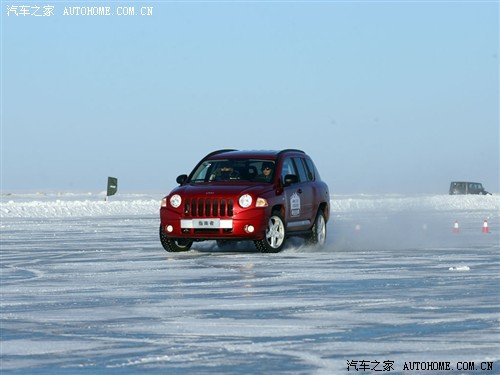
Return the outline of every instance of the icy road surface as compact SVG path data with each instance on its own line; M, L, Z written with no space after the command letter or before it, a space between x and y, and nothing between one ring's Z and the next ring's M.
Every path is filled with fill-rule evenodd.
M219 252L213 242L196 243L189 253L165 253L158 240L158 211L161 195L134 195L113 197L106 204L100 195L18 195L2 196L1 253L1 373L71 374L75 373L240 374L480 374L500 374L500 308L499 267L500 199L496 196L456 197L444 196L333 196L327 246L321 250L304 247L300 240L290 240L284 252L277 254L255 254L252 244L239 243L231 252ZM450 371L403 371L411 362L441 364L449 361ZM484 220L488 220L488 233L482 233ZM452 233L456 221L460 233ZM480 371L490 363L490 371Z

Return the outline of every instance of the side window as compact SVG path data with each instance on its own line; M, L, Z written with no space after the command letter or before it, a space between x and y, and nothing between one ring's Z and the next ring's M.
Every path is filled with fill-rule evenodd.
M472 185L468 188L471 189L474 193L478 193L482 191L483 190L481 184L477 183L473 183L475 184L470 184Z
M311 160L306 158L307 159L303 159L305 162L307 170L308 180L313 181L311 180L315 180L315 169L314 165Z
M299 181L303 182L307 182L309 179L307 178L307 174L303 163L301 158L293 158L296 168L298 172L299 177Z
M281 172L281 176L284 180L284 178L287 174L291 174L295 175L297 174L294 167L292 160L293 159L288 158L284 160Z

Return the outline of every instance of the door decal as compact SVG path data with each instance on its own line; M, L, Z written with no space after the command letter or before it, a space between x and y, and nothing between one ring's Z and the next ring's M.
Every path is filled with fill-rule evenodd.
M301 209L300 202L300 198L298 194L296 193L295 193L291 196L290 200L290 204L291 214L292 217L300 216L300 207Z

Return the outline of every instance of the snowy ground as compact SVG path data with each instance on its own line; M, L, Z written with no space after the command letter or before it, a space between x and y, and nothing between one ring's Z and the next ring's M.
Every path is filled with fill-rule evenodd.
M500 374L499 267L500 200L498 196L369 196L333 196L327 246L321 251L304 247L300 240L290 240L285 251L278 254L253 253L253 245L241 243L232 252L220 252L211 241L194 245L194 252L175 254L164 252L157 237L160 194L117 195L105 203L103 194L15 194L1 196L1 373L71 374L75 373L242 374L326 374L369 373L446 374ZM431 367L449 361L450 371L411 371L410 362L429 362ZM482 233L484 220L488 220L490 233ZM460 233L453 233L454 222L458 222ZM486 362L493 362L491 371L480 371L487 368Z

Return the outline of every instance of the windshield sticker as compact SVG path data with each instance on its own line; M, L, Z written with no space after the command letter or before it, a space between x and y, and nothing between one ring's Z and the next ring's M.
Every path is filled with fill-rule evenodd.
M291 214L292 217L301 215L300 214L300 198L298 194L296 193L295 193L291 196L290 200L290 204Z

